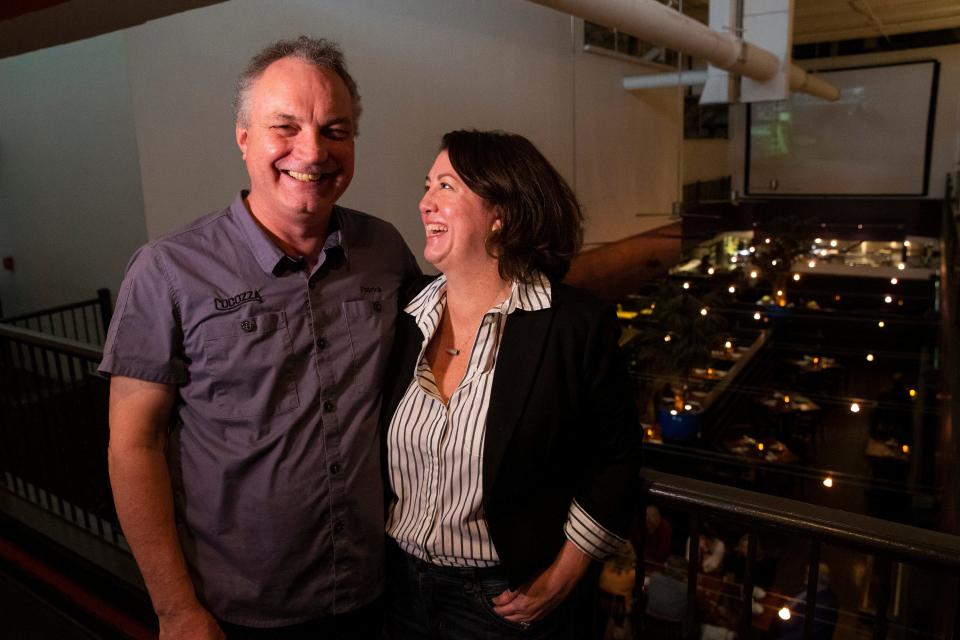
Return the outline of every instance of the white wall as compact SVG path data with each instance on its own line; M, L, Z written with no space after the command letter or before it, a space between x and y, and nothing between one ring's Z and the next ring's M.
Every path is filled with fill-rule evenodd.
M249 182L235 144L230 104L234 79L250 56L270 41L303 33L333 38L343 45L364 101L356 178L341 203L387 218L400 229L416 254L422 250L423 236L416 209L425 176L443 132L459 127L502 128L529 136L574 185L588 213L588 241L614 241L655 225L657 221L636 213L667 212L676 196L680 116L674 90L634 95L620 89L621 76L638 72L632 65L583 53L578 40L581 27L568 16L523 0L290 0L280 3L234 0L153 21L90 41L0 61L5 113L7 85L21 92L29 74L7 72L38 60L50 60L46 85L74 84L91 87L83 101L105 101L104 111L125 111L113 124L77 133L79 140L120 136L126 153L107 174L143 199L138 213L139 235L154 237L224 205ZM71 265L89 288L116 285L135 242L109 243L98 247L114 259L112 278L84 272L82 266ZM20 176L24 201L42 202L48 185L40 168ZM128 215L129 204L95 199L106 220ZM2 134L0 151L17 156L34 142L21 135L9 145ZM68 101L42 93L37 97L53 120ZM46 242L32 224L12 232ZM105 166L102 148L84 162L89 167ZM57 138L45 142L43 156L56 154ZM9 106L17 114L29 107L18 99ZM88 61L77 53L89 49L102 52ZM71 226L60 220L64 237L73 237ZM6 208L7 188L0 183L0 200Z
M934 135L927 198L940 199L945 196L945 182L947 173L960 169L960 44L942 47L937 47L803 61L804 68L822 70L878 65L909 61L935 59L941 62L939 77ZM735 189L743 191L746 110L742 104L731 109L731 129L730 160Z
M146 237L134 128L121 36L108 36L0 60L0 255L14 256L16 272L0 271L0 292L6 316L82 299L94 298L96 288L106 286L115 288L129 255Z

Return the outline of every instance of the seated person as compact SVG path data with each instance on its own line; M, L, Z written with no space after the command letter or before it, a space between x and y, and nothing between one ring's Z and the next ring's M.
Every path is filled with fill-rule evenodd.
M699 548L701 572L705 574L716 574L720 572L723 565L725 553L725 544L719 537L716 531L709 523L703 525L702 531L699 537ZM688 537L686 557L689 558L689 548L690 542Z
M653 504L646 507L645 520L646 532L644 546L644 561L662 565L671 553L672 549L672 523L662 516L658 508ZM635 539L639 542L640 536L635 534Z
M777 559L766 555L764 547L758 539L755 561L752 572L753 585L764 590L769 590L774 581L777 565ZM739 540L733 554L727 559L726 568L726 575L730 576L734 582L743 583L746 570L748 549L749 534L743 534Z
M687 594L686 573L686 562L681 556L671 555L666 559L663 571L653 572L649 577L649 582L647 588L647 606L645 612L647 616L652 617L658 620L673 622L683 622L686 614Z
M814 623L812 636L813 640L831 640L838 620L838 599L836 593L830 588L830 567L822 561L819 565L819 571ZM799 640L803 639L804 620L806 609L806 588L786 604L792 614L789 620L783 622L779 625L777 639L782 640Z

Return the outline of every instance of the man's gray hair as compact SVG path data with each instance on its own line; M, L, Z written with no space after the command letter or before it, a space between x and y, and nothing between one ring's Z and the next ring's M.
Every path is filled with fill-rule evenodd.
M343 52L337 43L323 38L312 38L302 35L295 39L280 40L266 47L253 57L237 80L233 104L237 126L245 127L249 125L249 111L248 104L249 94L255 82L271 64L284 58L296 58L320 68L329 70L337 74L344 82L352 99L354 124L355 130L358 124L361 112L361 100L356 83L348 71Z

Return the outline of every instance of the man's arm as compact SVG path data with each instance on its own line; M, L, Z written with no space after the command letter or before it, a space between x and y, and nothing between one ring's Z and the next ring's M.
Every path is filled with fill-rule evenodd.
M175 395L174 386L115 375L111 380L110 407L109 471L117 512L124 532L143 576L160 623L160 639L225 639L224 635L213 617L197 600L178 539L174 520L172 491L165 453L169 421Z

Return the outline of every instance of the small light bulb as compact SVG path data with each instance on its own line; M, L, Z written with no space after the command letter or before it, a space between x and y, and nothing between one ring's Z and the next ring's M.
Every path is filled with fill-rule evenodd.
M670 415L672 416L676 416L678 413L676 409L671 409L670 411Z
M708 313L708 312L707 308L702 308L700 311L700 315L702 316L706 316Z
M820 244L823 242L822 238L818 238L820 237L816 238L815 237L814 241L816 244Z
M884 298L884 302L890 304L893 300L892 296L888 295L887 294Z
M755 313L753 316L754 320L760 321L759 320L761 319L761 315L759 312L755 312Z
M823 486L827 487L828 488L832 488L834 483L832 477L828 476L824 478L822 482Z
M778 615L782 620L786 621L790 620L791 616L791 611L787 607L783 607L778 611Z
M771 260L771 266L775 266L778 264L778 260L776 259Z
M910 450L910 449L909 445L905 444L903 445L902 445L901 449L904 454L909 454Z
M890 283L893 285L899 284L898 283L898 278L894 277L890 279Z
M691 411L692 409L692 405L689 404L685 404L684 406L684 410L687 411Z
M764 449L764 444L761 442L760 441L757 445L758 452L759 451L763 451Z
M652 438L654 434L654 432L652 428L648 428L646 431L646 434L647 436Z
M737 263L738 261L737 256L733 256L730 258L730 262L733 263Z
M783 290L777 290L776 294L778 298L783 296Z
M664 337L664 342L669 342L673 339L672 338L670 334L666 334Z
M725 350L726 349L732 349L733 343L732 345L732 341L729 340L724 343Z
M755 270L754 270L750 272L750 278L755 279L758 277L758 272Z
M850 404L850 411L853 413L859 413L860 409L860 407L858 403L855 402Z
M816 264L816 262L815 260L811 260L807 263L809 268L815 268Z
M708 275L712 275L715 273L715 269L713 267L709 267L707 270Z
M755 254L756 249L754 246L750 246L749 249L749 253L753 254L754 252Z
M917 396L917 392L916 389L911 388L910 390L909 388L909 395L912 399L913 398Z
M874 360L874 356L871 352L870 354L867 354L866 359L869 362L873 362Z
M685 282L681 285L684 290L688 290L690 287L691 286L689 282Z
M897 268L899 270L904 270L906 265L905 264L901 262L902 263L898 263Z
M906 247L910 247L911 245L910 241L909 240L905 240L903 243L903 246Z
M793 275L793 279L794 281L798 281L802 278L801 277L799 273L794 273Z
M836 241L835 239L830 241L830 245L832 248L836 248L838 244L837 239Z
M765 244L770 244L771 242L771 238L767 237L769 238L765 238L764 241Z
M783 401L785 404L789 404L791 400L789 395L784 395L783 397Z
M881 321L878 322L878 327L880 328L884 328L885 326L885 322L881 320Z

